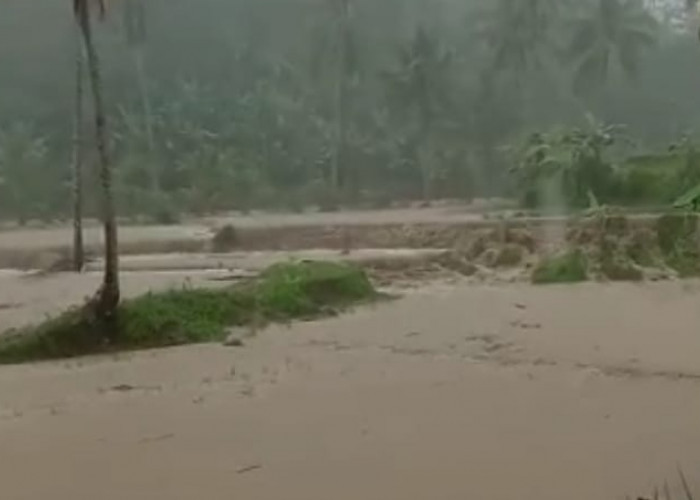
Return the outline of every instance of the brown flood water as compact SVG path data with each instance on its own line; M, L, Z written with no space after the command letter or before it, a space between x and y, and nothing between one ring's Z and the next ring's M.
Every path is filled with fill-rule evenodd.
M667 282L642 285L591 284L559 287L438 285L420 288L400 300L325 321L269 329L240 348L207 345L84 360L0 368L0 487L4 498L20 500L182 500L201 499L319 500L612 499L649 493L654 484L675 478L676 463L682 464L692 482L700 475L700 374L700 284ZM8 276L0 278L0 322L4 327L39 318L92 292L96 277L59 276L32 280ZM126 274L127 293L182 282L182 275Z

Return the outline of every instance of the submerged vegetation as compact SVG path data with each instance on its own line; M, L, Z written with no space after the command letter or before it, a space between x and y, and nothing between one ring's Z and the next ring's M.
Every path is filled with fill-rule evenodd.
M532 282L538 283L576 282L592 278L613 281L641 281L649 275L657 279L674 276L682 278L700 276L700 216L692 213L679 213L660 216L652 219L634 221L623 216L614 214L600 215L588 220L584 219L574 222L568 233L566 242L571 249L561 253L541 258L532 274Z
M271 322L281 322L331 315L344 308L375 299L378 295L363 271L350 265L324 262L280 263L269 268L258 278L251 281L218 289L184 288L152 293L123 301L117 312L116 331L111 331L86 307L72 309L36 325L9 332L0 341L0 364L70 357L109 352L170 346L223 340L231 327Z
M534 270L532 274L532 282L536 284L545 284L568 283L580 282L588 280L588 262L587 258L581 250L569 250L561 254L543 258Z
M658 244L667 264L683 277L700 276L700 236L697 216L693 214L678 214L660 217L657 222Z

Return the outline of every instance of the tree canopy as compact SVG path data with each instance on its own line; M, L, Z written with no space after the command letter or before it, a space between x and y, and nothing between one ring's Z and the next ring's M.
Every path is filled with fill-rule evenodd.
M662 148L700 125L700 49L685 0L578 0L420 0L347 0L347 10L337 9L337 0L198 0L128 0L109 2L110 15L95 33L103 62L119 212L124 215L161 213L171 207L196 212L262 207L287 209L326 204L334 188L343 203L382 204L389 200L512 194L518 183L509 173L514 162L506 150L538 130L585 127L590 113L601 123L626 125L626 133L636 139L638 154ZM0 21L0 117L0 217L27 218L71 212L67 196L70 174L73 27L69 9L54 0L5 0ZM142 67L134 66L135 47ZM87 207L96 207L88 192ZM28 175L38 169L46 175Z

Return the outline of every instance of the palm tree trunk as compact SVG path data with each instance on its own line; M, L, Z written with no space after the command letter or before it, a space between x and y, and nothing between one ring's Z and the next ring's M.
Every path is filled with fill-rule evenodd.
M432 152L427 140L426 139L422 139L418 146L418 159L421 176L421 181L422 185L421 189L422 199L422 207L430 207L433 200L433 177L432 173L433 165Z
M99 290L95 302L98 319L111 323L114 318L120 298L119 275L118 240L116 220L112 190L112 169L108 151L107 128L106 117L103 100L99 58L93 40L89 6L89 2L81 1L77 12L78 20L82 35L87 58L87 63L93 98L96 140L99 163L99 175L102 194L101 207L101 215L104 231L105 259L105 267L102 285Z
M82 217L83 210L82 175L84 159L84 130L83 117L84 91L83 86L84 60L82 43L78 32L75 58L76 70L75 79L75 99L73 169L73 267L76 272L82 271L85 259Z
M422 97L420 105L420 130L418 134L418 159L422 185L422 206L428 207L432 204L433 196L434 160L432 156L434 152L432 147L433 125L433 115L429 97L426 92Z
M331 175L331 188L334 199L334 203L338 203L340 196L340 179L341 171L344 167L346 132L347 87L346 76L349 29L348 23L349 9L349 0L338 0L338 44L337 67L335 100L336 128L334 150Z

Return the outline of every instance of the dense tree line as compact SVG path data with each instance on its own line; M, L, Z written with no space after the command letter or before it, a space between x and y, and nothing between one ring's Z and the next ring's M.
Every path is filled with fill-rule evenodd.
M264 207L296 210L310 204L330 209L342 204L386 205L390 200L521 194L522 176L510 175L511 167L526 160L512 155L537 132L586 126L587 114L604 124L624 124L630 155L662 150L685 135L690 139L700 120L700 63L696 38L688 27L685 0L646 2L630 0L280 0L114 0L105 23L93 30L103 63L110 149L114 157L115 192L120 215L147 214L165 221L184 211L197 212ZM23 220L70 214L71 172L75 69L75 27L66 0L5 0L0 21L0 217ZM99 213L97 189L85 190L87 212ZM83 160L87 167L97 164L98 156L87 147ZM85 186L96 186L95 168L86 168ZM575 203L586 197L578 189Z

